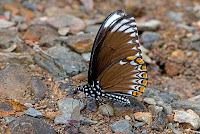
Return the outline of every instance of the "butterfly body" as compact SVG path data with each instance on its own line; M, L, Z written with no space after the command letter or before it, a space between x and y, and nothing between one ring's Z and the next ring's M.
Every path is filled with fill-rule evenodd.
M109 15L105 20L101 26L98 32L92 49L90 62L88 74L88 84L82 87L78 87L78 90L84 92L88 96L94 97L98 100L100 97L104 97L113 100L128 104L130 104L130 100L126 96L138 96L142 94L145 87L146 87L148 78L147 77L147 72L145 63L142 58L142 53L140 49L138 37L138 33L135 21L136 20L132 17L125 15L123 11L117 10Z

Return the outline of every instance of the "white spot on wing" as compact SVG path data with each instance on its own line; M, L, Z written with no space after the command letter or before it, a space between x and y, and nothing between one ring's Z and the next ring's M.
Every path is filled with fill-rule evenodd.
M130 63L132 65L136 66L139 65L135 62L134 61L133 59Z
M128 25L132 26L136 26L136 22L133 22Z
M117 19L123 17L121 15L115 14L111 16L107 21L104 26L104 28L107 28L111 23Z
M140 53L139 52L134 56L139 57L140 55Z
M132 40L131 40L127 43L129 44L133 44Z
M121 65L123 65L127 63L128 62L123 62L122 60L118 63Z
M124 33L130 33L135 31L131 28L127 29Z
M125 30L130 27L126 25L125 25L119 28L119 30L120 32Z
M130 20L135 20L135 18L133 17L131 17Z
M129 22L131 20L125 19L124 19L119 23L123 24Z
M136 33L135 32L130 35L132 37L136 37Z
M135 40L136 43L139 43L139 40Z
M116 31L121 25L119 22L118 25L117 23L111 31L112 32Z
M137 47L136 46L131 49L133 50L137 50Z

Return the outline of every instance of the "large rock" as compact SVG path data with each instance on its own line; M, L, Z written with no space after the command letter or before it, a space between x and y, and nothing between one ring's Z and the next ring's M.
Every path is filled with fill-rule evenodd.
M26 71L25 67L20 65L14 64L8 64L0 73L0 94L3 95L4 95L12 99L19 99L24 97L25 90L29 90L27 88L27 86L30 82L31 77L28 71Z

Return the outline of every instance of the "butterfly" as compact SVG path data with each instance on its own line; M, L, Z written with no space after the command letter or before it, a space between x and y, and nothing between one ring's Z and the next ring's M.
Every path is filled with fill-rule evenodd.
M128 96L140 96L143 92L147 84L148 79L147 76L147 72L146 65L142 58L142 54L139 43L138 36L138 32L135 21L134 17L128 16L121 10L117 10L109 15L104 21L101 26L96 36L91 54L88 73L88 84L83 86L78 86L77 90L85 93L85 95L93 97L97 100L99 100L101 96L109 99L127 104L131 103Z

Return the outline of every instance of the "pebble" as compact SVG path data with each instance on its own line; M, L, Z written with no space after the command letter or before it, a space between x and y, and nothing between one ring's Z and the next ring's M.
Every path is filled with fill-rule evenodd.
M65 15L60 15L49 17L47 21L48 24L58 29L65 27L69 27L70 28L70 32L73 34L75 34L85 29L86 27L85 23L79 18L76 17L68 14L63 14Z
M100 25L88 25L85 30L86 33L92 33L97 34L98 31L100 27Z
M146 123L144 122L139 122L133 125L133 126L137 128L140 127L144 126Z
M144 98L143 101L148 104L152 105L156 105L156 101L152 98Z
M191 57L193 55L192 51L188 51L187 53L186 51L186 56L189 57Z
M151 112L153 116L156 116L158 112L162 111L163 109L163 107L156 106L154 105L150 105L149 107L148 105L149 112Z
M150 126L152 125L152 114L149 112L136 112L138 113L134 113L133 115L136 120L142 121L146 123Z
M142 55L143 59L146 63L151 64L153 61L149 56L144 53Z
M30 103L25 103L24 106L31 108L33 108L33 105Z
M168 123L168 119L167 114L162 111L161 111L159 112L158 112L154 119L153 126L152 124L152 129L159 131L163 131L167 125Z
M79 53L87 53L92 51L92 49L94 41L96 35L93 33L86 33L88 34L83 34L73 35L75 36L69 37L66 41L67 45L74 50Z
M149 49L152 45L152 43L158 41L161 37L159 36L161 35L155 32L151 32L147 31L148 32L144 32L142 33L142 37L143 45L144 47Z
M39 46L43 46L48 47L58 46L61 45L62 41L58 36L52 35L45 35L41 36L39 43L38 41Z
M139 31L154 31L158 29L160 27L161 23L159 20L150 20L148 21L142 21L136 22L136 24L138 28Z
M16 119L16 118L9 115L7 115L3 117L7 125L12 121Z
M188 110L186 109L191 109L197 113L199 116L200 114L200 101L196 101L182 100L184 101L172 102L171 106L176 109L183 109Z
M43 119L39 119L31 117L21 117L17 118L8 124L8 131L6 132L11 133L16 133L21 134L25 133L29 134L27 133L43 134L55 134L56 132L50 125L46 124L44 120Z
M167 61L165 64L164 69L166 73L169 77L173 77L178 75L180 70L182 66L180 63L178 63Z
M15 23L2 19L0 19L0 28L8 28L14 25L15 25Z
M16 15L12 17L11 21L15 23L26 23L26 18L23 17L18 15Z
M80 119L80 123L84 125L93 125L99 123L97 121L93 121L85 117L82 117L81 115Z
M182 134L183 132L176 129L175 130L175 126L171 123L169 123L168 126L169 130L170 128L174 134Z
M34 76L33 76L31 80L31 90L34 94L36 98L43 99L44 99L45 95L46 90L47 92L47 87L46 86L38 77Z
M189 42L191 49L197 50L195 51L200 51L200 35L198 34L194 34L191 39L190 44Z
M114 116L114 111L112 107L108 104L104 104L103 106L102 104L99 108L99 112L103 115L108 116Z
M22 31L26 31L28 29L28 25L25 23L20 23L18 27L20 32Z
M24 97L25 89L27 93L28 92L27 85L30 83L31 77L28 71L26 69L25 71L25 66L23 66L16 64L9 64L1 71L0 72L0 94L9 97L11 99L19 99Z
M141 134L148 134L147 131L148 130L143 130Z
M16 38L17 32L17 30L15 29L1 29L0 32L0 44L1 48L8 48L12 46L14 42L15 43L18 43L17 36Z
M91 53L90 52L88 53L82 53L81 55L84 59L85 61L89 62L90 61Z
M178 24L177 23L176 28L179 29L183 28L184 29L188 32L194 32L195 31L195 27L189 26L185 24Z
M132 130L132 126L129 121L123 120L119 120L121 121L114 122L111 126L111 130L115 133L119 132L123 133L132 134L133 133Z
M142 98L149 97L147 98L152 98L156 101L157 105L159 101L160 101L167 104L171 104L172 101L179 100L180 98L180 97L177 93L171 92L165 91L167 90L163 90L156 88L147 88L143 91L145 92L141 95Z
M163 107L163 110L166 114L171 115L172 113L172 109L171 104L170 104L162 103L164 104L160 104L158 105Z
M58 30L58 34L62 36L64 36L68 34L70 30L70 28L68 27L64 27L59 29Z
M35 117L40 117L38 118L43 117L42 113L40 111L36 110L33 108L29 108L29 109L24 111L24 113L30 116Z
M171 11L167 11L166 14L166 16L170 18L172 20L176 22L178 22L182 21L182 15L183 17L182 13L179 13Z
M58 106L59 111L64 113L68 113L72 114L72 113L77 106L80 106L80 109L83 109L84 108L84 104L81 102L75 99L71 98L66 98L58 100L57 104Z
M127 115L125 115L125 120L126 120L130 121L131 119L131 117Z
M36 25L31 25L25 33L23 37L23 39L34 41L37 41L38 42L43 35L52 35L57 36L57 31L49 26L44 25L40 25L38 24Z
M54 123L57 125L62 124L67 124L68 120L69 122L71 118L71 114L69 113L65 113L59 116L54 119Z

